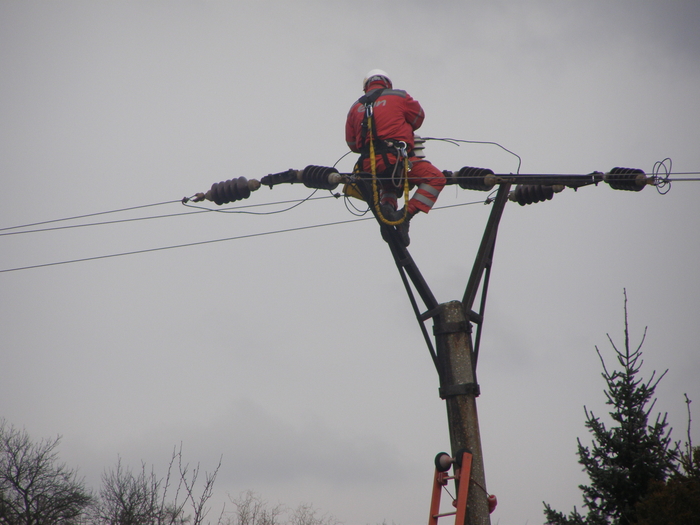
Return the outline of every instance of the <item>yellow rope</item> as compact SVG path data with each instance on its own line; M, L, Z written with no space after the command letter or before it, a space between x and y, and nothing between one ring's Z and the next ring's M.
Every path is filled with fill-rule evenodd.
M404 157L403 168L404 190L403 189L404 201L404 214L398 221L391 221L384 217L381 212L379 194L376 173L376 161L372 128L373 118L368 118L368 132L370 148L370 161L372 180L373 199L375 203L375 209L377 216L383 224L391 226L397 226L401 224L406 220L408 215L409 189L408 173L409 169L408 158Z

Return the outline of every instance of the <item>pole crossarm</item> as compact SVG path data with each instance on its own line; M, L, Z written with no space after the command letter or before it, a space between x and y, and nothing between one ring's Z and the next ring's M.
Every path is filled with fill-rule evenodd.
M575 188L591 185L595 185L606 180L606 175L600 172L594 172L589 174L496 174L491 172L483 175L480 181L486 189L492 189L495 185L510 184L541 185L553 186L558 185ZM457 172L444 171L447 185L459 185L471 183L473 179L477 179L480 177L466 177L460 174L464 168Z
M457 171L443 171L447 185L458 184L461 188L484 191L489 191L497 185L510 184L533 186L543 186L564 188L568 187L576 189L583 186L594 185L605 182L614 189L639 191L647 185L655 185L660 181L659 177L646 175L644 171L639 169L616 167L606 173L595 171L589 174L496 174L491 170L486 168L464 167Z
M443 171L448 186L456 184L464 189L482 191L491 191L495 186L512 185L527 187L543 187L558 192L567 187L577 189L584 186L598 184L603 181L615 190L641 191L646 185L656 185L657 189L666 184L666 179L655 175L648 177L642 169L616 167L606 173L596 171L589 174L496 174L488 168L464 167L457 171ZM300 183L309 188L333 190L341 183L353 186L364 176L360 173L341 173L334 167L310 165L301 170L293 169L278 173L266 175L259 180L240 177L213 184L207 192L201 192L182 199L183 203L207 200L220 205L245 199L265 185L272 189L275 185ZM512 195L513 200L518 198Z

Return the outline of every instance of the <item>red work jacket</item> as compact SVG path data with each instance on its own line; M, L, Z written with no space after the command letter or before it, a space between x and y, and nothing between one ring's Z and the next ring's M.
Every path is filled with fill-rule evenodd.
M411 150L414 145L413 133L420 127L424 119L424 113L420 103L403 90L385 89L381 96L375 101L373 109L373 135L375 139L392 139L406 142ZM347 117L345 130L348 147L354 152L359 152L364 146L368 145L368 137L362 138L362 123L364 119L365 111L364 105L358 100L351 108ZM383 87L381 82L371 83L367 92L374 90L373 86Z

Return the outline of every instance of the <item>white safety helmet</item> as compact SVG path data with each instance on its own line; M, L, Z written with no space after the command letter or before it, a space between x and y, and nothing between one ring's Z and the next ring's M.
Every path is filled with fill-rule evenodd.
M392 88L392 83L387 73L380 69L374 69L369 71L363 81L363 90L366 92L369 85L372 81L381 80L385 82L387 88Z

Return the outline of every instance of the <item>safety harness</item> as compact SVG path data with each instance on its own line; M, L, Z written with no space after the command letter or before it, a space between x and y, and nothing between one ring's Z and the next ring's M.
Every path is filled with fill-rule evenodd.
M375 140L374 135L375 126L373 109L376 101L383 93L385 89L377 89L369 92L358 100L364 107L364 115L361 130L362 145L369 144L362 147L360 157L356 165L356 171L360 171L364 159L369 158L371 168L373 197L377 216L382 223L391 226L401 225L408 217L409 188L408 173L410 167L406 142L393 140ZM396 161L393 165L391 177L393 183L398 187L395 182L399 164L402 168L399 181L403 182L404 208L404 215L396 221L388 220L381 212L376 169L376 154L382 155L387 172L392 165L389 161L388 152L396 156Z

